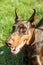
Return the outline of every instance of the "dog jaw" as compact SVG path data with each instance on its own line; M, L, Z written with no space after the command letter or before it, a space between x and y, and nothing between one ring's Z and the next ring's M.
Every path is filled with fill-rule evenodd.
M29 46L29 35L24 35L21 39L20 43L19 41L20 44L16 46L15 45L12 49L11 47L11 52L14 54L18 54L26 43L26 46L28 44Z

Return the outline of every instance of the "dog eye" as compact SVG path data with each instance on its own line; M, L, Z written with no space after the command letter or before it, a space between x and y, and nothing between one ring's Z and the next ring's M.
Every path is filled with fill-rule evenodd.
M19 30L19 32L25 33L27 28L25 27L20 27Z

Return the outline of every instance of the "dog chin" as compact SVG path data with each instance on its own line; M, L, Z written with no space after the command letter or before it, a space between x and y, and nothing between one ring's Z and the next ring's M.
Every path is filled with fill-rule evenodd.
M23 47L26 43L26 41L21 41L23 42L19 45L13 48L11 48L11 52L14 54L18 54Z

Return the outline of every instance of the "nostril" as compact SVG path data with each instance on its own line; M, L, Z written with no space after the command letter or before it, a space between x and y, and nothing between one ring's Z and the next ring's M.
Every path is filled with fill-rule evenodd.
M11 46L11 43L9 43L7 44Z
M11 46L11 43L5 42L7 46Z

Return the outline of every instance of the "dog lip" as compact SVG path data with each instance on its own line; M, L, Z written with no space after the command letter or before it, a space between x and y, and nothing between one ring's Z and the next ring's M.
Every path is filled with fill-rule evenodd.
M10 49L13 51L16 51L16 47Z
M13 51L16 51L16 49L15 47Z

